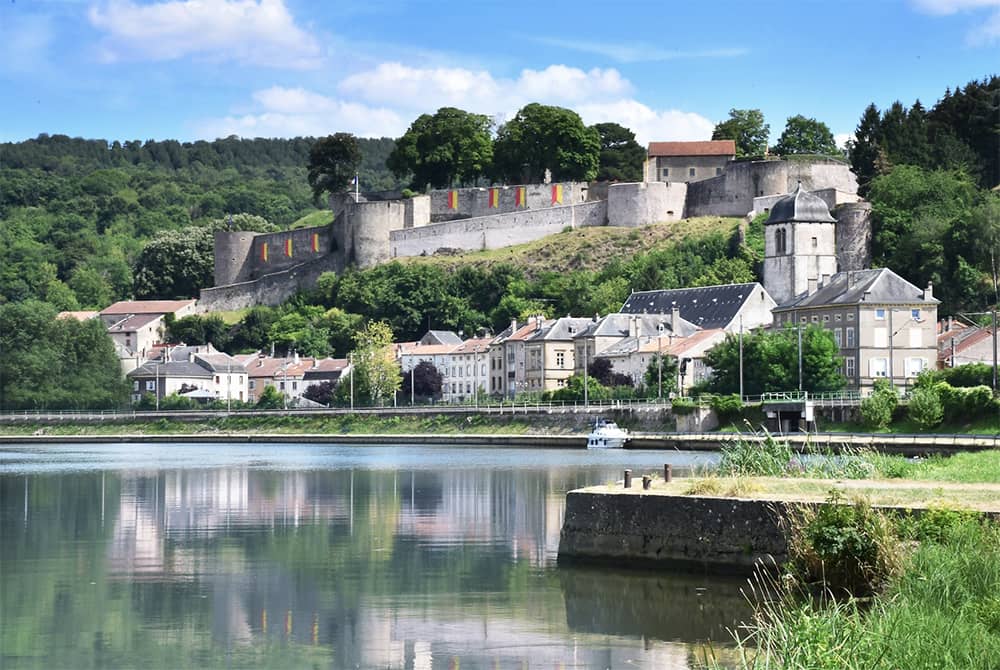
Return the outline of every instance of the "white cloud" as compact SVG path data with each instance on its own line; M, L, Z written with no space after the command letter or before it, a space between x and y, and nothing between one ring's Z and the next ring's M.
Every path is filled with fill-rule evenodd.
M834 133L834 139L835 143L838 148L846 150L847 142L853 140L855 136L854 133Z
M621 63L656 62L663 61L737 57L749 53L748 49L741 47L730 47L695 50L672 50L644 43L632 42L624 44L620 43L562 39L547 37L530 37L535 43L599 55Z
M373 69L350 76L340 83L340 92L377 103L388 103L411 109L433 111L442 106L454 106L490 114L511 112L532 101L567 104L596 98L611 99L631 92L632 86L617 70L595 68L588 71L562 65L552 65L542 70L524 69L517 79L494 78L488 71L459 68L414 68L398 63L381 63Z
M615 122L627 127L635 133L637 141L644 146L651 141L706 140L710 138L715 124L708 119L696 113L677 110L655 110L642 103L632 99L624 99L607 103L591 103L582 105L576 108L587 125L603 122Z
M912 0L914 6L919 10L932 15L951 15L961 12L973 12L987 10L993 10L989 16L980 20L977 26L969 31L967 35L967 40L970 45L975 46L987 45L1000 40L1000 0Z
M494 78L488 71L457 68L415 68L396 63L383 63L372 70L343 79L334 96L306 89L276 86L254 92L251 112L203 122L196 129L200 137L215 137L233 134L244 136L267 136L324 135L338 131L351 132L360 136L400 136L418 114L435 112L440 106L454 106L508 120L521 107L530 102L565 105L577 111L587 124L609 121L618 122L634 131L638 141L704 139L709 138L715 124L699 114L677 110L656 110L630 97L633 86L614 69L585 71L562 65L554 65L541 70L525 70L515 79Z
M362 137L398 136L405 132L410 120L389 109L369 106L355 102L339 100L300 88L287 88L276 86L255 92L253 96L258 108L255 113L227 116L223 118L206 120L196 125L195 131L199 137L214 138L235 135L246 137L272 137L323 136L337 132L349 132Z
M282 0L174 0L141 6L128 0L110 0L104 5L90 7L88 15L91 25L107 34L101 46L101 56L105 61L132 60L172 60L190 56L217 61L232 61L261 66L302 69L319 66L320 48L317 40L298 26Z

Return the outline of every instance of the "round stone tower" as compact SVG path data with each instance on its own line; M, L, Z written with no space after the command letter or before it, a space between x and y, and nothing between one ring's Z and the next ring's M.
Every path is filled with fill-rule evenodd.
M833 212L836 219L836 246L838 265L838 270L842 272L867 269L870 265L871 259L871 203L861 202L840 204Z
M794 192L775 203L764 226L765 236L764 287L779 306L785 304L802 294L813 293L821 283L825 283L837 270L836 243L836 222L823 200L803 189L800 183Z

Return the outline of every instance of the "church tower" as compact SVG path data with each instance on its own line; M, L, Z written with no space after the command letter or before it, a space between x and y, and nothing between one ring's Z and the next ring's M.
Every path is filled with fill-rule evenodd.
M801 182L794 192L775 203L764 225L765 245L764 272L764 287L779 306L790 302L799 295L813 292L837 272L836 243L836 223L823 199L802 189Z

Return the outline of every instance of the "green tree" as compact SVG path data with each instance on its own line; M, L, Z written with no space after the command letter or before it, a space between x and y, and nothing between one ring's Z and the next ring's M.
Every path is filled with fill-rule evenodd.
M865 110L857 126L853 137L848 144L848 154L852 170L858 178L859 192L866 195L871 182L876 177L878 173L876 168L882 143L881 118L879 111L874 104L870 104Z
M879 379L875 381L874 388L871 394L862 400L860 407L860 412L865 425L873 430L883 430L888 427L891 422L893 414L898 404L898 393L886 379Z
M646 155L645 149L636 142L634 132L616 123L599 123L591 127L597 131L600 141L599 165L596 179L602 181L638 182L643 180Z
M798 334L795 327L772 331L758 329L743 335L743 378L745 395L759 395L766 392L787 391L798 389ZM842 364L832 332L817 325L811 325L802 331L802 350L803 390L811 392L838 391L847 383L840 372ZM732 334L707 352L703 361L714 371L707 387L714 393L726 394L739 393L739 338Z
M285 407L285 396L272 385L267 385L256 401L255 406L258 409L281 409Z
M758 109L734 109L729 110L729 118L717 124L713 131L711 140L718 140L731 139L736 141L736 152L738 157L745 157L764 156L767 151L769 135L769 124L765 123L763 113Z
M179 299L196 297L200 289L212 285L214 278L214 236L210 227L192 226L179 231L165 231L160 233L144 247L137 261L134 276L134 288L136 297L140 299Z
M908 406L908 412L911 419L923 428L930 429L940 424L943 419L944 412L940 397L933 387L916 388L911 394Z
M662 388L662 397L667 397L671 393L676 392L678 387L678 362L675 357L667 356L662 356L662 365L660 354L656 354L651 359L644 373L643 381L645 386L647 395L651 396L660 397Z
M494 145L494 171L497 177L509 183L540 182L548 168L553 181L577 180L590 182L597 174L600 152L600 136L595 129L586 127L576 112L559 107L531 103L522 108L514 117L499 129Z
M583 401L585 384L583 375L573 375L566 380L566 385L552 393L552 400L562 402L576 402ZM611 391L594 377L588 376L586 380L586 386L587 392L586 397L587 401L605 400L611 397Z
M396 362L393 350L393 333L387 322L373 322L368 323L355 337L355 349L350 353L354 372L354 387L356 402L380 406L400 388L401 380L400 368Z
M407 397L411 390L415 398L440 399L443 386L443 376L430 361L420 361L417 365L403 374L401 385L402 393Z
M337 133L315 141L309 153L308 172L308 182L312 190L314 202L318 203L323 192L333 194L345 190L355 176L361 163L362 157L357 139L351 133Z
M797 115L788 118L784 129L774 149L775 153L782 155L800 154L840 155L840 151L837 147L832 133L826 124L813 118L809 118L802 115Z
M490 130L491 123L489 117L450 107L442 107L433 115L424 114L417 118L402 137L397 140L395 148L389 156L386 164L396 177L402 179L411 174L411 187L422 190L429 184L434 188L446 188L458 184L471 184L484 174L493 160L493 146Z

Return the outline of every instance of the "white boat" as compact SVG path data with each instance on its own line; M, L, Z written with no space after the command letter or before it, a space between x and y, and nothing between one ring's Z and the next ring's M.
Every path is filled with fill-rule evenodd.
M605 449L622 448L630 438L628 431L617 426L617 424L611 421L598 420L595 425L594 430L588 435L587 449Z

